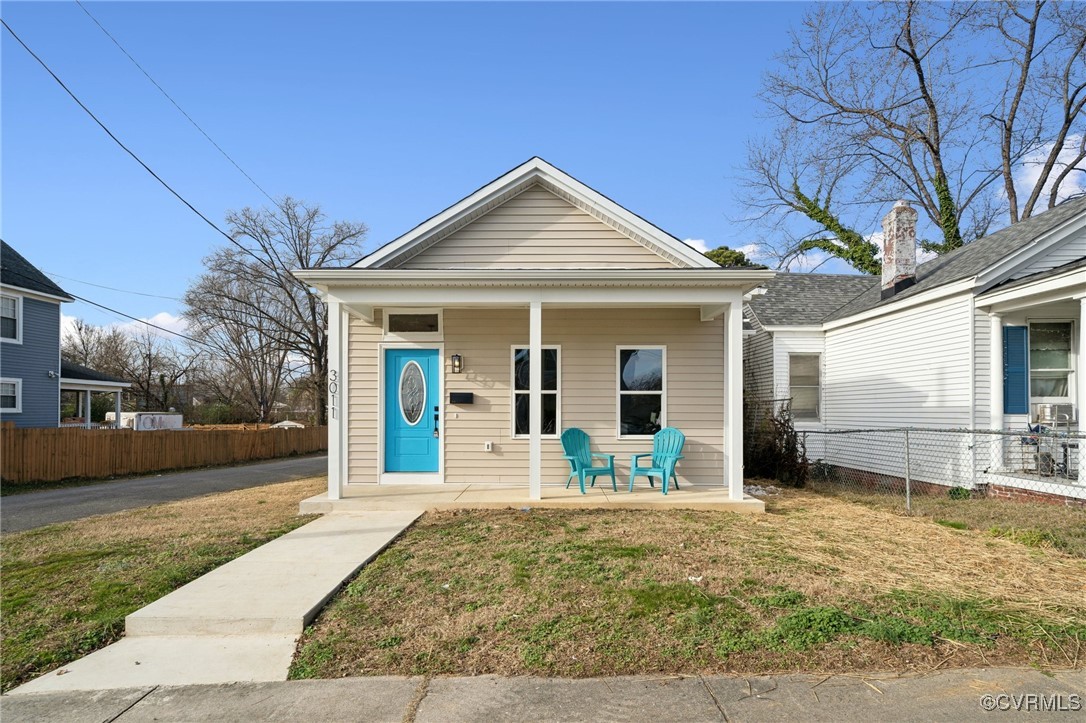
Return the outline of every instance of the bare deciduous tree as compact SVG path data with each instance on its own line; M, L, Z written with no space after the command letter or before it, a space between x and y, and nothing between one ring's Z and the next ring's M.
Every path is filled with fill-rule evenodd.
M1086 6L1052 1L942 4L910 1L873 4L821 4L809 13L763 85L762 98L781 120L773 136L749 144L746 180L747 200L755 219L767 222L774 231L788 230L777 250L783 260L816 249L841 258L863 272L877 272L876 250L861 230L875 227L870 219L899 197L913 199L939 239L923 243L927 250L943 254L987 232L1003 213L1011 224L1056 204L1086 158L1086 130L1082 125L1086 91Z
M263 339L270 347L272 355L281 353L302 359L313 382L318 403L317 423L326 423L326 397L323 392L327 376L327 330L325 305L309 287L291 274L293 270L339 265L358 259L367 228L363 223L341 221L329 222L318 204L312 205L286 197L275 208L255 210L248 208L226 215L234 245L221 248L205 259L209 277L231 281L227 284L198 284L185 295L186 302L194 314L229 316L234 324Z

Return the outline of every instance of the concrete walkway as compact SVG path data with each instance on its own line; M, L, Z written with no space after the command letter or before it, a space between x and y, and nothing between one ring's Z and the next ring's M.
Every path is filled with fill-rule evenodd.
M327 473L327 455L278 459L231 467L220 467L138 477L73 487L4 496L0 502L0 532L16 532L56 523L215 493L323 475Z
M342 513L327 515L270 542L188 584L126 617L126 635L122 640L10 691L13 696L50 691L80 691L164 685L286 680L297 637L344 582L381 551L421 515L421 511Z
M72 723L110 721L346 721L433 722L484 721L491 723L533 721L830 721L891 720L903 722L939 720L970 721L1005 720L1012 717L1060 721L1081 720L1086 697L1086 675L1081 671L1045 675L1035 670L974 669L945 671L916 677L795 675L759 677L706 677L610 678L581 680L483 677L457 678L365 678L183 687L149 687L90 693L49 693L0 698L0 712L5 723L56 720ZM1042 704L1048 712L1035 712Z

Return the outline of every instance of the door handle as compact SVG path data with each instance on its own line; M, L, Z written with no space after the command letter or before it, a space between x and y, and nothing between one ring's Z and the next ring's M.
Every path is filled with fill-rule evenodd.
M439 424L439 414L435 413L434 416L434 430L433 435L436 439L440 437L439 427L438 422Z

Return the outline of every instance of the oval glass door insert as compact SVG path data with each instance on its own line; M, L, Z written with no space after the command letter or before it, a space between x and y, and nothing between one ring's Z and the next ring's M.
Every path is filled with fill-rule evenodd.
M399 396L400 410L404 419L409 425L414 426L418 424L424 413L426 394L426 382L422 369L416 361L411 360L404 367L401 373L399 384Z

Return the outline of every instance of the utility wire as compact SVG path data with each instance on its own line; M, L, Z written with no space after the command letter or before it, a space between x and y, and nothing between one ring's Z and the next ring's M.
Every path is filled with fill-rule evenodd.
M110 307L69 292L63 292L68 296L125 318L181 338L214 351L216 350L205 342L155 324ZM39 282L36 279L4 266L3 271L5 276L14 275L31 282Z
M83 11L120 50L195 128L255 187L274 205L277 204L276 200L269 194L228 154L210 136L169 94L139 63L83 4L80 0L74 0Z
M0 23L18 42L53 78L84 111L106 132L109 137L147 171L150 175L208 225L235 246L247 252L244 247L191 204L159 176L152 169L121 141L109 129L63 82L41 58L30 49L27 45L12 29L4 19L0 17Z
M175 301L184 302L184 299L176 297L139 292L107 286L86 281L43 270L46 275L107 290L141 296Z

